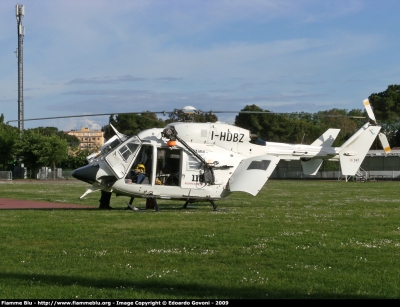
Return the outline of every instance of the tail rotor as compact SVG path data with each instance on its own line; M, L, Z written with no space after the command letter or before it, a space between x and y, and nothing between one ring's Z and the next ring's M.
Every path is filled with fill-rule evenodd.
M368 99L364 99L366 100L363 100L363 102L365 109L366 110L369 117L369 118L375 122L375 124L377 124L374 113L373 114L372 105L371 107L370 103Z
M381 133L379 133L378 136L382 146L382 147L386 154L387 153L391 152L391 149L387 138L385 134ZM377 125L377 122L373 111L369 101L368 99L364 99L363 102L365 109L367 112L369 118Z

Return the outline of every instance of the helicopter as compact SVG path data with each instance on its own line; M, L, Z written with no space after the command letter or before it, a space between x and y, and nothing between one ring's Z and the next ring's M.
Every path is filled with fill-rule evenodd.
M184 208L190 203L201 202L209 202L215 211L219 209L214 202L224 198L235 192L244 192L256 196L269 178L280 160L300 160L304 174L315 175L321 166L324 160L339 161L342 174L346 176L354 176L359 168L374 140L379 137L385 152L390 152L390 147L385 135L380 133L381 127L377 123L370 102L366 98L363 102L369 118L374 123L367 122L340 147L331 147L341 129L329 129L310 145L269 142L262 140L248 130L222 122L208 123L182 122L171 123L162 128L155 128L144 130L133 136L128 136L119 132L111 125L116 134L101 147L100 151L87 157L88 164L73 171L72 176L91 185L81 198L95 191L101 191L100 208L109 208L111 194L130 197L128 207L136 211L141 211L132 205L134 198L145 198L152 201L156 211L160 211L156 199L185 201ZM192 114L197 111L194 107L188 106L182 109L186 114Z

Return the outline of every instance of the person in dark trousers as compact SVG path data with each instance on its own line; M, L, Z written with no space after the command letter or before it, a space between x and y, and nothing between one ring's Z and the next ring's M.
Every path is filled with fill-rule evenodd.
M112 194L112 192L109 192L101 190L101 197L99 201L100 202L99 209L104 210L108 210L113 209L110 205L110 201Z

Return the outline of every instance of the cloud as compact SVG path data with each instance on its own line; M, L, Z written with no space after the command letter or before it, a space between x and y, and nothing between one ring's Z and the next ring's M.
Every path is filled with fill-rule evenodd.
M101 77L83 78L76 78L71 80L66 83L67 85L80 84L112 84L130 82L136 82L152 80L156 81L165 82L172 82L182 80L182 78L172 77L162 77L151 79L139 77L134 77L130 75L125 75L117 77L113 78L107 77L99 78Z
M144 78L134 77L130 75L124 75L126 76L122 76L114 78L107 78L109 77L101 78L97 77L87 78L76 78L67 82L66 84L68 85L73 84L111 84L125 82L132 82L145 81L146 79Z
M178 81L182 80L182 78L172 77L162 77L160 78L156 78L155 81L167 82L171 82Z

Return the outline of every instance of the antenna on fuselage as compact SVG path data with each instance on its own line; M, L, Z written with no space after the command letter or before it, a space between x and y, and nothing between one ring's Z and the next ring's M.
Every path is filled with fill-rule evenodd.
M182 108L182 111L185 115L186 113L190 118L191 116L191 122L194 122L194 116L198 111L192 106L186 106Z
M110 122L110 125L114 131L117 136L120 140L122 142L127 138L126 136L117 131L117 130Z

